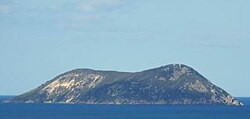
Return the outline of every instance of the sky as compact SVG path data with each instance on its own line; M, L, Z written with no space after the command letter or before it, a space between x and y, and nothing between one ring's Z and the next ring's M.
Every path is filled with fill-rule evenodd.
M221 87L234 96L250 96L250 80L249 76L250 58L250 6L250 0L132 0L39 0L0 0L0 95L17 95L35 88L45 82L64 72L78 68L87 68L103 70L112 70L133 72L157 67L168 64L177 63L185 64L192 67L215 84Z

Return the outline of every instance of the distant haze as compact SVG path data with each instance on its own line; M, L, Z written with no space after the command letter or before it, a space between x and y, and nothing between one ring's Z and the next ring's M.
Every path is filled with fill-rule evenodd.
M227 91L234 96L250 96L250 79L249 77L250 57L249 53L250 49L250 0L237 0L232 1L224 0L179 0L175 1L165 0L76 0L44 0L40 1L30 0L0 0L0 91L0 95L17 95L34 88L43 83L66 71L77 68L87 68L105 70L132 71L139 71L173 63L181 63L192 67L214 83Z

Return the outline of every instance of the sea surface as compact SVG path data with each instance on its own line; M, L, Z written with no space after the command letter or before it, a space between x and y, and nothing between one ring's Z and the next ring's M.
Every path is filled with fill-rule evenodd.
M194 106L180 105L99 105L69 104L12 104L4 103L0 104L0 119L250 119L250 98L237 98L246 104L243 106L206 106L198 105ZM2 100L10 97L0 97L0 100Z

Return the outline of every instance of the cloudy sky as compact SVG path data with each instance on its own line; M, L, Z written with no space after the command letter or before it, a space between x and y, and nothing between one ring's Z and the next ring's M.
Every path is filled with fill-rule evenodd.
M59 74L72 69L79 68L88 68L106 70L131 71L139 71L164 65L174 63L180 63L189 65L198 71L214 83L223 88L235 96L250 96L250 79L248 75L250 66L250 17L249 13L250 9L250 0L132 0L28 0L0 0L0 95L14 95L19 94L34 88L47 81Z

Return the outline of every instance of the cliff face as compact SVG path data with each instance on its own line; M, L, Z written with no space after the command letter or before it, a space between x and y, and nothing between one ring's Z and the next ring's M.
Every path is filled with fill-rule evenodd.
M175 64L164 66L157 68L133 73L109 71L102 71L87 69L78 69L70 71L58 76L35 89L11 99L10 102L43 103L74 103L97 104L211 104L234 105L242 105L242 103L235 99L225 91L213 84L193 69L185 65Z

